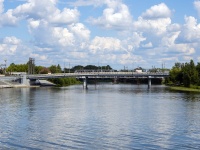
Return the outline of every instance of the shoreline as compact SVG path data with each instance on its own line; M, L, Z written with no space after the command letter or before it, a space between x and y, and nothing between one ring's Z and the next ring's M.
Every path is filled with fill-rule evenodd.
M8 85L0 85L0 89L11 88L32 88L41 87L39 86L34 86L20 85L12 85L14 86Z
M200 92L200 89L190 88L178 86L170 86L170 88L169 86L170 90L177 91L190 92Z

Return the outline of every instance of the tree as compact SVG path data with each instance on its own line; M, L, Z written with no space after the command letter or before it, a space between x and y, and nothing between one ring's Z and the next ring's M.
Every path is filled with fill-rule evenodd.
M199 77L198 81L198 85L200 85L200 63L198 62L196 66L196 68L198 75L198 79Z
M52 65L48 68L51 72L52 73L57 73L57 69L56 65Z
M189 63L190 67L190 74L191 80L191 84L195 84L194 85L198 83L199 78L198 75L198 70L197 72L196 67L193 60L190 60L190 65Z
M190 87L191 83L191 79L189 75L190 74L185 73L184 75L183 73L183 85L186 87Z
M89 70L97 70L99 68L97 66L93 65L88 65L84 67L84 69Z
M56 69L56 73L62 73L62 70L59 64L58 64Z
M35 66L35 73L38 74L43 71L41 70L45 67L41 66Z
M51 65L49 68L49 69L51 72L52 73L62 73L62 70L59 64L57 66L55 65Z
M19 64L17 65L13 63L9 64L11 65L5 70L8 72L28 72L28 64Z
M84 67L81 65L76 65L78 66L74 66L73 68L70 68L75 71L76 70L82 70Z
M175 63L175 64L172 68L169 73L170 75L170 80L174 83L176 83L181 84L182 82L183 77L182 79L183 76L181 66L179 64L181 63Z

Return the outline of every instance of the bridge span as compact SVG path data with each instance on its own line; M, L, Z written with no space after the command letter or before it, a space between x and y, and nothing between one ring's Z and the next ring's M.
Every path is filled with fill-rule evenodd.
M139 78L137 79L144 78L148 78L148 85L150 88L151 84L151 79L154 78L163 78L169 76L169 73L165 73L161 72L157 73L149 72L81 72L77 73L65 73L47 74L43 74L27 75L26 78L30 80L48 79L51 78L59 78L74 77L80 79L80 78L84 80L83 85L86 89L87 87L87 79L90 78L113 78L114 80L122 78Z
M29 75L31 74L22 73L18 76L0 77L0 82L1 80L3 81L12 80L19 81L21 84L26 85L28 86L33 84L40 80L44 80L52 78L64 78L73 77L79 79L83 79L83 84L84 88L87 88L87 79L90 78L111 78L115 81L118 79L123 78L127 79L136 78L140 79L143 78L147 78L148 80L148 85L150 88L151 84L151 79L156 78L163 78L169 76L169 73L165 73L161 72L157 73L149 72L80 72L76 73L65 73L47 74L35 74Z

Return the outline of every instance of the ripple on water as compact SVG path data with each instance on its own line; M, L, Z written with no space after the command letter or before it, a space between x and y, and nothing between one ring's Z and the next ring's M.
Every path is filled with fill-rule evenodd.
M163 86L153 86L149 90L146 85L111 85L105 84L96 86L89 85L89 90L83 90L81 85L73 86L62 88L11 89L0 90L0 149L200 149L200 125L200 102L200 98L199 94L195 94L179 92L172 92L168 90Z

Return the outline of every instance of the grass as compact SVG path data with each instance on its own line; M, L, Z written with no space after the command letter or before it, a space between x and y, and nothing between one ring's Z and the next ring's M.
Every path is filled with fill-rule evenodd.
M170 89L173 90L180 91L193 92L200 92L200 87L198 86L192 86L189 88L190 87L176 86L171 86Z

